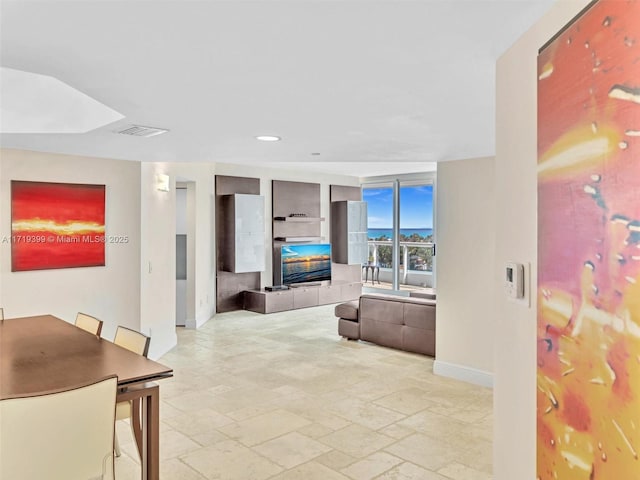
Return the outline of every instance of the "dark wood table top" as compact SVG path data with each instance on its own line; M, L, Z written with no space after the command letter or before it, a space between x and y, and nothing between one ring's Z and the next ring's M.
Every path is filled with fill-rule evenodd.
M69 323L50 315L37 316L0 320L0 399L10 398L23 395L62 389L96 380L115 373L118 377L118 386L122 387L172 377L172 369L161 364L129 351L106 340L95 336Z

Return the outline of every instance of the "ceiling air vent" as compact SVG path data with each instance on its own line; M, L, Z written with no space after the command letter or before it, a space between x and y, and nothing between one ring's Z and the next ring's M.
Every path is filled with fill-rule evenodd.
M166 133L170 130L160 128L143 126L137 125L131 125L126 128L122 130L115 132L120 134L146 138Z

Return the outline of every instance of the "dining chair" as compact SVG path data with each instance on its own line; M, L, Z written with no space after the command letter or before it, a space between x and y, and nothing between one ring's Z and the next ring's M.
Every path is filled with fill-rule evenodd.
M150 342L150 337L126 327L119 326L118 325L113 343L145 357L147 356Z
M78 311L76 318L75 325L80 328L99 337L100 336L103 324L103 321L96 318L92 316L79 312Z
M114 344L118 345L142 356L147 357L150 341L150 337L129 328L118 326L116 332L114 340ZM139 402L134 403L131 401L124 402L118 402L116 406L116 420L121 420L130 419L130 424L134 438L136 442L139 454L141 455L141 446L142 442L141 431L141 426L134 423L139 422L139 415L134 415L134 408L139 409ZM118 458L121 454L120 446L117 435L116 434L114 443L115 453Z
M21 397L0 400L0 445L0 479L39 480L43 479L56 480L81 479L110 480L114 478L114 464L113 451L117 377L113 375L93 382L75 386L71 388Z

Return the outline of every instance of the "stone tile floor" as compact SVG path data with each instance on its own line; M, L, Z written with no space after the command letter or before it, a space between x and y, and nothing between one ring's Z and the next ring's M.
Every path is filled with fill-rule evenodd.
M161 382L161 436L160 440L161 478L168 480L339 480L489 480L492 474L492 390L433 375L431 358L360 342L347 341L337 336L337 322L331 305L268 315L242 311L217 315L199 330L178 329L178 345L159 361L174 368L175 377ZM121 421L116 426L123 453L116 461L117 480L139 479L139 462L128 423Z

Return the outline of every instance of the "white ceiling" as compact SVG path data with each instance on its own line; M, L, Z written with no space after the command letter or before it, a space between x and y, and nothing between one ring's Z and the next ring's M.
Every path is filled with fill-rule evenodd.
M3 147L146 161L200 161L286 166L361 176L433 170L432 162L494 155L495 60L548 9L553 0L306 1L145 1L1 1L0 64L6 67L52 76L127 116L122 120L85 134L3 134L0 138ZM168 134L145 139L111 133L129 124L169 128ZM282 136L282 142L259 142L253 138L263 133Z

